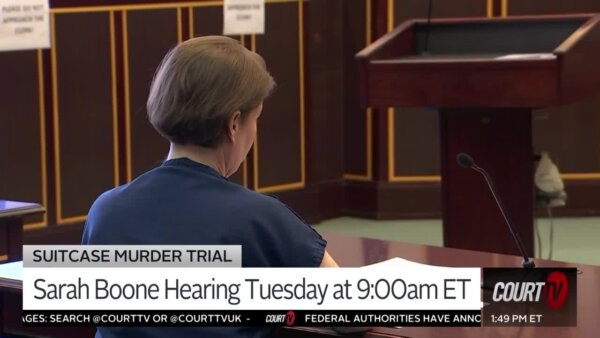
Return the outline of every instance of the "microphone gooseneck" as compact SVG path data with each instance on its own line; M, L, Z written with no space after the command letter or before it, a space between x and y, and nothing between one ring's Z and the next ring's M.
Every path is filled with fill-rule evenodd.
M476 165L472 157L465 153L459 153L456 158L459 165L465 168L470 168L480 173L484 178L493 196L514 239L523 258L522 267L525 268L535 268L535 263L527 255L519 235L516 231L510 218L509 218L507 210L500 198L492 181L488 173L482 168Z
M424 45L423 54L429 54L429 39L431 22L432 12L432 4L433 0L429 0L428 5L427 25Z

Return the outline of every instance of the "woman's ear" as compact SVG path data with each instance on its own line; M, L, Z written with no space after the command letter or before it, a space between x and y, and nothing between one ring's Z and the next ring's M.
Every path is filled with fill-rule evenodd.
M234 112L229 119L228 124L228 135L232 143L235 139L235 137L240 128L241 118L241 113L238 109L238 111Z

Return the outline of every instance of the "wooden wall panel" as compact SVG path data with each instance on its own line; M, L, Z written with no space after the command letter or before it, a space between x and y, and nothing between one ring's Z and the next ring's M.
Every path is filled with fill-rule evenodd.
M454 0L450 2L446 1L441 1L431 0L431 9L432 17L440 18L441 17L467 17L478 16L485 17L488 13L488 1L484 0ZM393 3L394 22L398 24L405 20L415 18L428 18L429 0L387 0Z
M258 132L254 155L255 170L254 189L264 192L303 187L305 182L303 126L305 110L303 101L303 79L301 75L304 59L303 53L304 43L299 30L303 29L303 18L297 2L271 3L266 8L266 35L255 36L255 44L250 43L265 59L271 73L278 83L274 95L265 102L262 115L258 127Z
M339 180L344 172L344 117L344 83L343 79L344 65L339 61L345 58L344 44L343 15L346 0L311 0L309 4L307 35L308 49L307 72L309 76L306 97L310 115L307 118L307 179L310 183L325 180Z
M593 0L579 0L575 1L553 0L501 0L505 7L508 15L518 15L541 14L555 14L578 13L592 13L600 11L600 2Z
M4 145L0 149L0 196L5 199L36 202L46 206L46 172L45 153L46 149L45 130L45 107L43 101L42 83L43 77L41 66L41 52L35 51L0 52L0 103L0 144ZM44 218L40 216L29 220L39 225L45 225Z
M547 151L563 173L589 173L596 172L600 180L600 95L564 106L535 111L533 122L534 140L534 148L536 152Z
M193 17L192 21L193 29L193 36L220 35L223 33L223 11L221 6L205 6L193 8Z
M440 174L440 152L439 119L438 113L436 109L405 108L398 108L393 115L394 147L394 177L434 176Z
M55 171L57 224L83 220L91 204L102 192L118 184L118 156L115 146L117 133L115 119L113 71L114 57L111 45L111 20L109 12L91 12L72 14L54 14L53 65L53 88L55 140L54 148L56 165Z
M370 180L372 176L371 169L371 135L369 135L372 130L372 114L360 106L358 91L358 64L353 56L371 42L371 23L369 19L371 12L371 0L351 0L345 2L343 11L344 19L344 25L342 37L344 43L343 66L344 118L344 161L345 177L349 179Z
M180 25L176 9L159 9L157 10L137 10L125 12L123 24L125 37L124 42L127 51L124 62L125 81L127 91L125 95L126 117L130 121L129 125L130 143L126 145L131 162L127 164L128 170L128 179L134 178L152 168L161 164L168 152L168 142L156 132L149 122L147 117L146 102L148 97L149 89L155 71L165 54L178 43L178 29Z

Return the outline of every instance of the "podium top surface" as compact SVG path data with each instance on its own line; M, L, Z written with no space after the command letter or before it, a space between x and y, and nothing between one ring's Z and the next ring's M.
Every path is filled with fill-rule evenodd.
M430 55L469 54L473 55L484 54L504 55L513 54L525 54L552 53L589 19L588 17L575 17L573 18L559 18L548 20L518 20L490 21L438 22L430 25L422 22L415 22L414 27L416 36L415 55L425 56Z
M423 19L406 21L355 55L359 62L361 97L364 106L392 107L396 106L469 107L526 107L537 108L565 104L598 92L600 87L600 24L600 15L590 14L577 15L494 18L433 19L429 22Z
M23 266L22 261L17 261L19 262L5 263L0 264L0 290L14 291L17 292L22 289L22 270Z
M45 208L37 203L33 203L16 201L4 200L0 200L0 218L9 217L16 217L45 212Z
M587 29L586 24L597 17L591 13L584 15L552 16L535 16L500 18L491 19L487 18L434 19L429 22L423 19L408 20L357 54L358 59L364 58L374 60L386 59L401 56L408 56L428 58L432 56L442 57L453 55L467 55L475 57L479 55L492 55L497 56L519 54L537 54L565 52L585 34ZM411 38L409 49L398 49L394 50L393 41L396 36L409 34ZM391 47L390 53L380 53Z

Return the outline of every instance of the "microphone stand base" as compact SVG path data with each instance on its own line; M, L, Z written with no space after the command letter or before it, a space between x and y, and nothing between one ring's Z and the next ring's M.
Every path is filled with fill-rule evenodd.
M532 260L524 261L526 260L522 261L522 267L525 268L535 268L535 264Z

